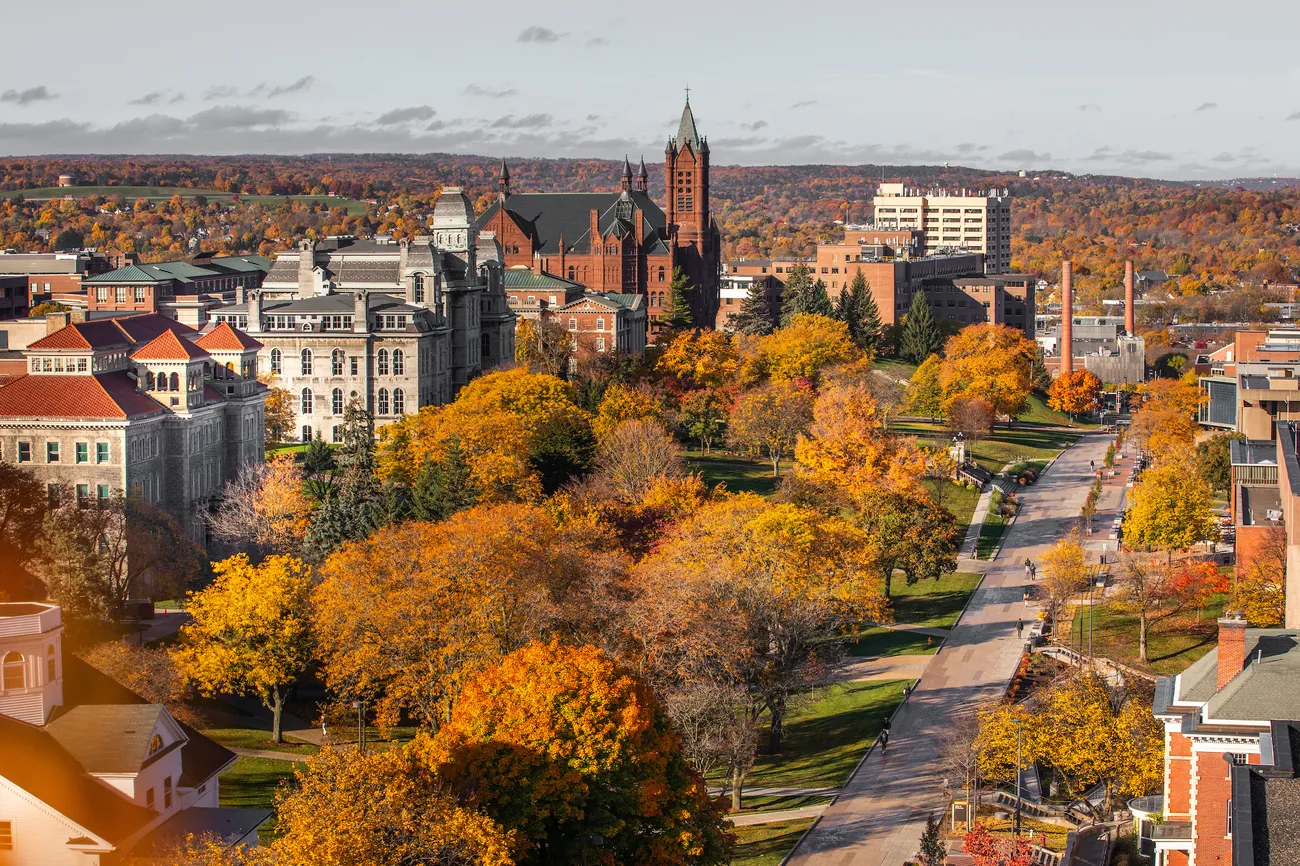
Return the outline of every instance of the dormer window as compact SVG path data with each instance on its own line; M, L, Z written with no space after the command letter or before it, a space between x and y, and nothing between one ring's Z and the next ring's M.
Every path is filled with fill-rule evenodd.
M149 744L148 755L151 756L155 754L163 748L163 741L160 735L155 733L152 737Z
M26 688L25 665L24 657L18 651L11 651L3 656L3 660L0 664L0 692Z

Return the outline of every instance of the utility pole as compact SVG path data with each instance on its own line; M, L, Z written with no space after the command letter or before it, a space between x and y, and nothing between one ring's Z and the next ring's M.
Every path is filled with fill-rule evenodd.
M1017 765L1016 788L1016 803L1014 835L1018 840L1021 830L1021 769L1022 757L1021 745L1022 723L1017 720Z

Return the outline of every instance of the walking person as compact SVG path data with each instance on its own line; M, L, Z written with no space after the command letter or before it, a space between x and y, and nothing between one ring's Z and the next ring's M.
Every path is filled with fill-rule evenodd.
M881 751L882 757L886 752L889 739L889 731L887 726L881 733L879 740L881 747Z
M1031 563L1030 576L1030 580L1036 580L1036 576L1037 568L1036 563Z
M1023 635L1023 629L1024 627L1023 618L1019 618L1017 623L1016 630L1018 639L1022 639Z

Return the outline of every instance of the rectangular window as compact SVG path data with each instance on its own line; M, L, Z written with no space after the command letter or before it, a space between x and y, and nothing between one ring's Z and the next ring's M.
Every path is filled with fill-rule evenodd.
M79 464L88 462L88 443L78 442L75 446L75 462Z
M146 298L146 291L145 287L135 287L134 292L134 301L137 303L143 303Z
M358 375L359 361L358 357L355 356L350 359L350 373L354 376Z
M19 442L17 445L17 463L25 463L31 461L31 446L29 442Z
M98 498L102 501L109 499L110 495L110 487L106 484L99 484L97 487L97 492Z
M56 463L60 461L59 444L58 442L46 442L46 455L47 463Z
M172 778L169 776L164 779L164 809L170 809L172 805L173 794L172 787Z
M109 443L103 442L96 443L96 463L101 464L109 462Z
M126 299L126 287L115 287L115 303L125 303Z
M1230 798L1226 800L1226 836L1231 837L1232 835L1232 800Z
M11 821L0 821L0 850L13 850L13 829Z
M577 322L576 318L568 318L568 330L573 331L577 331Z
M146 792L146 807L150 809L154 809L155 803L155 791L153 788L149 788Z

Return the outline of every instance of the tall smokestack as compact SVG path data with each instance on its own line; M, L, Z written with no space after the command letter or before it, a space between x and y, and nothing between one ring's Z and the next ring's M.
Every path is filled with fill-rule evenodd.
M1125 261L1125 328L1128 336L1135 336L1134 288L1134 264L1131 259Z
M1070 375L1073 371L1072 334L1072 260L1064 260L1062 264L1062 300L1060 338L1060 350L1061 354L1060 375Z

